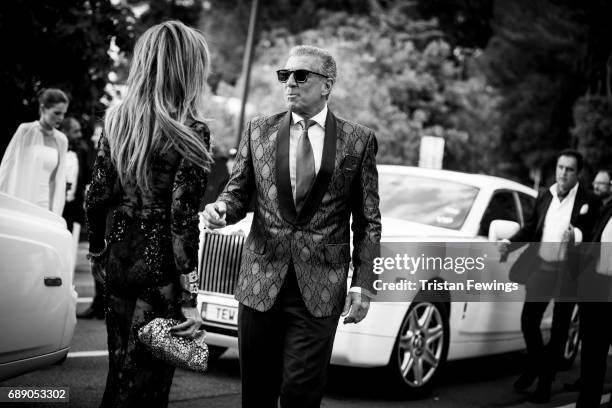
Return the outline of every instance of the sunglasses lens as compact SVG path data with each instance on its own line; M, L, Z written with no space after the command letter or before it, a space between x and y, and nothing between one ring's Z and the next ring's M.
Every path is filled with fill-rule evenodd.
M294 71L294 77L297 82L301 83L306 82L306 81L308 77L308 71L304 70L298 70Z
M277 72L277 77L280 82L285 82L288 80L291 73L290 71L286 70L280 70L278 71Z

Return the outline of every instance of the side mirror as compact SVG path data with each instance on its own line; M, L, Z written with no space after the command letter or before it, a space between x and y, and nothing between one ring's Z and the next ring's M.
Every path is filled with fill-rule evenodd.
M489 241L494 242L503 239L509 239L520 229L520 225L517 222L505 220L493 220L490 224L488 237Z

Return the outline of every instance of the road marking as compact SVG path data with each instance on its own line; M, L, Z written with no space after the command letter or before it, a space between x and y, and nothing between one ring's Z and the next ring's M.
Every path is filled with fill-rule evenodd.
M610 393L602 396L601 400L600 405L602 405L610 401L611 394ZM570 404L558 407L559 408L574 408L576 407L576 403L571 403L573 404Z
M77 303L91 303L93 301L93 297L81 297L77 298Z
M89 351L73 352L69 352L67 356L69 358L91 357L103 357L108 356L108 351L106 350L97 350L95 351Z

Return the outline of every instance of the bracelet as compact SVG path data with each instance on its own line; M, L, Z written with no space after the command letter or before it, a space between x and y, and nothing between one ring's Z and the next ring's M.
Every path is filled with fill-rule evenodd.
M199 291L199 276L196 268L194 271L185 274L181 274L179 279L182 287L185 291L191 294L197 294Z
M97 258L99 258L104 255L107 249L107 242L108 241L104 240L104 248L99 252L98 253L90 252L86 255L86 258L91 261L97 261L96 257Z

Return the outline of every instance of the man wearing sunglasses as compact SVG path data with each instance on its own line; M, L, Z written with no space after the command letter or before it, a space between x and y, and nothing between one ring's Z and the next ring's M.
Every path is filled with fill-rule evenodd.
M288 111L251 121L241 141L230 180L217 202L206 206L204 219L208 228L218 228L238 221L245 216L250 200L254 195L254 216L250 233L246 241L235 295L240 303L238 329L242 384L242 407L277 407L279 398L282 407L320 407L336 329L341 314L345 315L344 323L359 323L368 311L374 276L372 269L373 258L378 256L381 231L376 163L377 142L373 131L363 126L336 117L327 105L336 77L336 63L327 51L311 46L298 46L291 50L285 67L277 71L277 78L283 87ZM351 216L353 235L353 274L348 295L346 288L350 259L349 228Z

